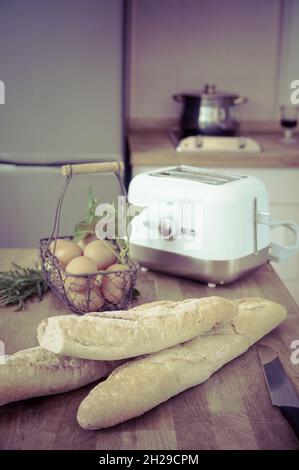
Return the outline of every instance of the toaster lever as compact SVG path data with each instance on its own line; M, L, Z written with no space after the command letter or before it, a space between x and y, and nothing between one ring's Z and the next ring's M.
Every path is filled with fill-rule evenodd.
M254 198L253 205L253 220L254 218L253 225L254 228L253 233L253 240L254 254L257 255L258 253L258 235L257 224L261 224L270 225L270 214L267 212L260 211L259 213L257 210L257 198Z

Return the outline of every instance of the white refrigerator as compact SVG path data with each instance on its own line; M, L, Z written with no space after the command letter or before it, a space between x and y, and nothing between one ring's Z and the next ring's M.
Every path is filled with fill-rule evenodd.
M58 198L64 181L59 168L62 163L122 160L124 152L123 114L124 66L124 0L15 0L0 2L0 79L5 85L5 103L0 105L0 247L37 247L40 238L48 236L51 232ZM100 201L109 202L116 199L119 192L119 187L114 175L82 175L73 177L65 198L61 218L61 234L69 234L77 221L81 220L85 210L88 190L91 185Z

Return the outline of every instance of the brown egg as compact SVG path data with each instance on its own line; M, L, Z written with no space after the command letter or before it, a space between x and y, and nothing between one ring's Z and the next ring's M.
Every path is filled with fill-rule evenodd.
M113 274L105 275L102 282L102 291L104 296L109 302L114 303L118 303L122 301L126 295L130 287L130 274L126 272L122 273L117 273ZM109 267L106 272L120 271L128 269L128 266L120 264L114 264Z
M56 241L54 240L50 243L49 248L50 253L53 254L55 247L57 251L61 247L67 242L71 240L68 239L57 239Z
M80 293L71 291L68 292L67 296L69 300L75 308L82 312L88 312L99 311L104 304L104 298L99 290L90 289Z
M55 252L54 254L58 261L60 266L64 269L66 268L66 267L70 262L74 258L82 255L82 251L80 247L74 242L70 240L66 240L64 243L60 243L56 247ZM52 249L54 250L54 243Z
M78 242L79 247L80 247L83 252L87 245L93 241L97 240L97 238L95 234L90 234Z
M67 273L79 275L80 274L96 274L98 270L95 262L89 258L84 256L78 256L70 261L70 262L65 269ZM93 278L72 276L67 275L65 281L65 288L67 291L70 290L76 292L81 292L85 290L90 287L93 281Z
M98 270L103 270L114 263L116 262L116 257L113 246L110 242L102 240L95 240L88 244L84 250L84 255L90 258L96 262Z

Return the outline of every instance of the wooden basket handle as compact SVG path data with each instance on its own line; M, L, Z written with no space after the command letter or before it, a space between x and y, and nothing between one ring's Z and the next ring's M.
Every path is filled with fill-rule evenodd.
M124 171L124 166L123 162L113 161L115 162L99 162L82 164L62 165L61 170L63 176L68 176L71 174L79 174L102 173L106 173Z

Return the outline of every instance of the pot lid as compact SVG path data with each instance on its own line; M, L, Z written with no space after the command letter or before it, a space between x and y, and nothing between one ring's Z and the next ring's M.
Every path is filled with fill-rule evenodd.
M197 96L202 98L213 99L230 99L232 100L238 98L239 96L238 94L229 92L219 91L216 89L216 85L212 84L206 84L201 92L197 95L194 94L193 96ZM192 94L188 95L191 96L191 95Z

